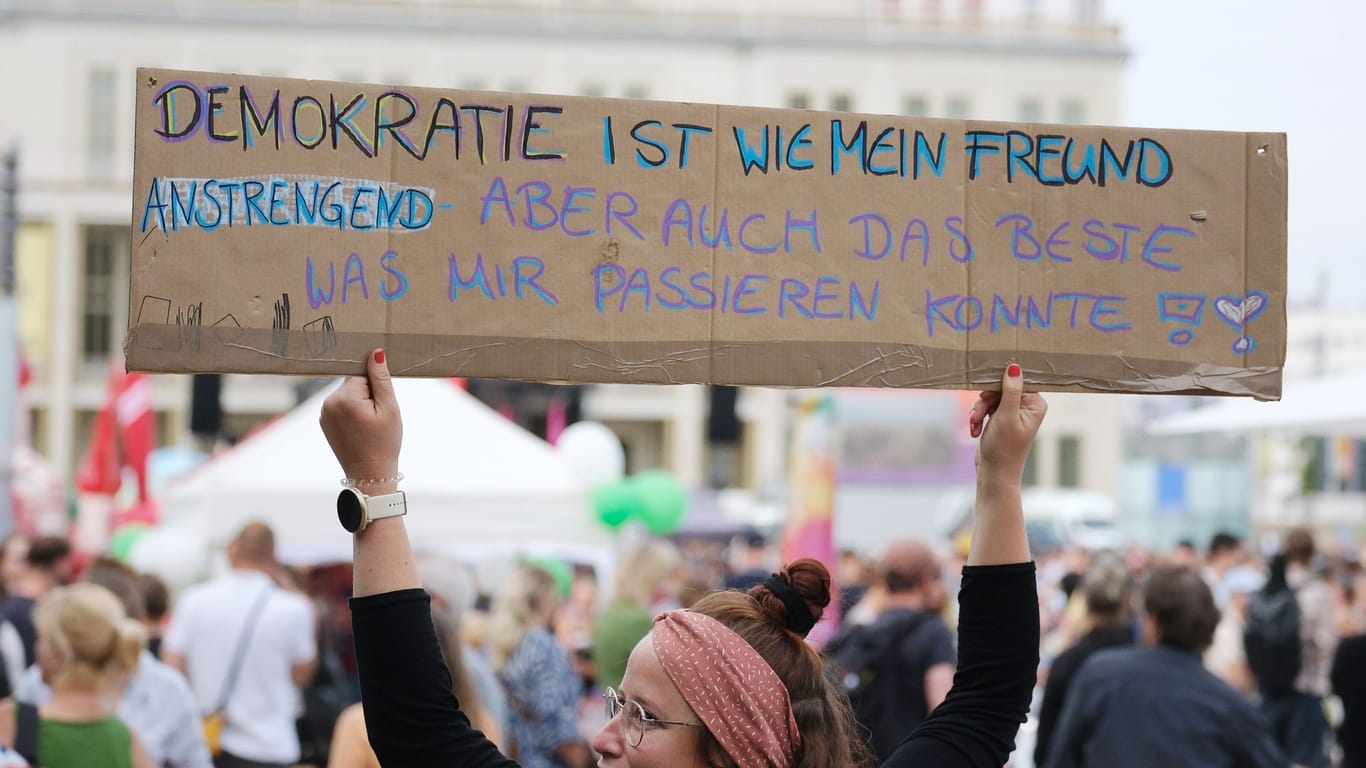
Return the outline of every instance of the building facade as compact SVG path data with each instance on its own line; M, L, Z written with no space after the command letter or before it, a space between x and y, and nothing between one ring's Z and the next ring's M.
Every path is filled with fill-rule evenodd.
M109 356L119 354L127 325L135 67L147 66L348 81L832 110L965 119L1111 124L1118 119L1125 48L1094 0L659 0L243 0L226 5L205 0L0 0L1 143L21 147L21 218L17 270L21 343L35 374L27 395L35 445L69 476L87 438L92 414L101 404ZM746 389L737 398L739 426L733 449L710 451L707 418L711 398L706 387L598 386L585 393L583 414L613 426L626 442L631 470L664 465L694 488L721 481L758 490L781 487L791 395L780 390ZM1118 398L1058 398L1034 463L1037 481L1117 491L1121 422ZM302 382L291 378L231 376L223 384L227 431L235 434L296 404ZM189 380L158 375L154 387L162 444L188 441Z

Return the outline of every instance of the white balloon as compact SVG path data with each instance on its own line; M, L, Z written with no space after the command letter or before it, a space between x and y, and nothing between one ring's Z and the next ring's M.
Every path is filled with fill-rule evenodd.
M569 425L561 434L556 444L556 450L568 463L572 471L588 489L618 480L624 475L625 457L621 441L609 428L598 422L584 421Z
M170 591L175 592L200 580L208 575L209 543L204 537L192 531L174 527L154 527L141 535L134 544L129 554L129 565L142 572L154 574L162 579Z

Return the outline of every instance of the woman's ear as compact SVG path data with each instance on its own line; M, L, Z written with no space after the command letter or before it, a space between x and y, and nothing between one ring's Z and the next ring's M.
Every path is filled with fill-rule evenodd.
M35 658L45 682L50 682L50 677L57 672L65 665L68 654L55 643L45 639L39 638L35 648Z

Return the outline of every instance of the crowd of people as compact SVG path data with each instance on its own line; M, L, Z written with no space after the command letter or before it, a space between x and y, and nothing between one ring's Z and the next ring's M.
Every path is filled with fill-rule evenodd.
M1168 551L1091 552L1077 547L1029 553L1019 502L1019 474L1044 406L1008 372L1001 393L982 393L969 428L982 442L977 511L972 529L953 542L893 541L874 559L845 551L834 574L813 560L778 563L774 543L755 533L734 539L727 554L643 536L617 554L604 581L588 562L559 571L534 561L519 563L488 584L463 562L411 549L400 518L377 521L357 536L356 560L344 573L290 569L278 562L270 525L250 523L230 542L222 574L171 597L163 583L112 558L97 558L74 573L65 539L12 536L0 545L0 765L226 768L497 765L557 768L699 764L726 766L1119 766L1366 767L1366 579L1351 549L1322 551L1307 530L1282 531L1274 547L1221 532L1202 547L1186 541ZM401 425L383 365L372 360L370 378L349 381L324 410L324 427L347 477L393 477ZM817 621L839 622L839 631L819 652L803 639Z

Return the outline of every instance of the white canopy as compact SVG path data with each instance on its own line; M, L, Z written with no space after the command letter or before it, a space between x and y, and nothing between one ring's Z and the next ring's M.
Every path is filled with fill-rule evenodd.
M1307 379L1286 381L1281 401L1264 403L1245 399L1231 399L1209 406L1163 418L1149 425L1147 432L1156 435L1169 435L1220 432L1282 431L1308 435L1336 435L1366 437L1366 372Z
M442 551L470 558L496 553L532 552L568 556L603 550L610 536L593 517L589 496L558 454L548 444L521 429L444 379L402 379L394 382L404 417L404 437L400 463L409 505L407 528L416 548ZM334 507L342 473L318 425L324 391L166 488L162 496L164 525L194 531L218 549L246 522L258 518L274 527L282 560L299 564L351 559L351 538L338 524Z

